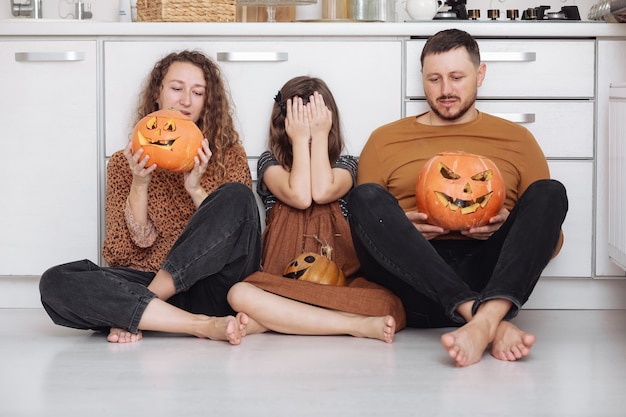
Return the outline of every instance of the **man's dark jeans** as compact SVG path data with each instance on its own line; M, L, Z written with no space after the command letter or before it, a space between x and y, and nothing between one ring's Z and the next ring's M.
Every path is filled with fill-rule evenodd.
M509 319L515 316L531 294L543 270L555 252L559 239L561 227L568 209L568 202L564 186L556 180L541 180L532 184L521 197L502 227L487 240L426 240L409 220L393 196L377 184L362 184L350 193L348 202L349 218L354 244L365 277L395 292L402 299L407 315L407 325L414 327L438 327L457 326L464 323L464 319L456 312L457 306L468 301L474 301L473 312L485 301L498 298L509 300L514 304L505 318Z

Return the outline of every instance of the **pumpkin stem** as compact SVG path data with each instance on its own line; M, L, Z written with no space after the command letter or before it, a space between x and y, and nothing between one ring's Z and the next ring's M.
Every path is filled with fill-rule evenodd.
M312 237L321 245L321 249L320 254L330 260L332 260L332 255L333 247L326 242L322 242L316 235L302 235L305 237Z
M331 246L327 244L323 244L321 248L321 255L329 259L330 260L332 260L332 252L333 250L332 246Z

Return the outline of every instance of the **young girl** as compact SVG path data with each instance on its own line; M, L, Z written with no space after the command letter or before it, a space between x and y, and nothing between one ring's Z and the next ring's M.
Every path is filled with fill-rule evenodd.
M347 210L344 198L356 182L357 158L341 154L344 146L337 107L331 92L321 79L302 76L288 81L276 96L270 126L269 151L264 152L259 159L257 191L266 206L266 228L263 235L263 272L256 273L231 288L228 299L232 307L241 313L237 316L248 334L271 330L283 333L316 335L349 334L354 336L375 338L391 343L395 332L405 325L404 311L400 302L391 292L361 278L350 277L359 269L346 218ZM322 246L332 246L332 258L350 279L346 287L330 286L285 278L281 275L289 262L301 252L320 252Z
M183 51L166 56L154 66L142 95L137 120L158 109L178 109L196 123L206 137L190 172L180 173L159 169L139 150L133 153L131 144L111 156L107 166L106 210L106 237L102 251L109 267L100 267L87 259L51 268L41 276L40 291L43 305L54 322L67 327L109 331L108 342L136 342L142 338L142 330L182 333L239 344L245 328L236 318L226 299L227 292L232 285L258 269L260 262L260 225L257 206L251 188L251 177L244 149L234 128L227 94L217 65L200 52Z

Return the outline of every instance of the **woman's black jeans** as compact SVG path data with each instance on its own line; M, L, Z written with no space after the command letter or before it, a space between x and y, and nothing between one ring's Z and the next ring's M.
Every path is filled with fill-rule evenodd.
M509 319L515 316L531 294L543 270L555 252L559 239L561 227L568 209L568 202L564 186L556 180L541 180L532 184L521 197L502 227L487 240L426 240L410 221L393 196L377 184L364 184L355 188L348 197L349 220L356 251L366 278L388 288L399 296L405 307L408 325L412 327L438 327L457 326L464 323L464 319L456 312L457 306L468 301L474 301L473 314L484 301L495 299L508 299L514 304L505 318Z
M234 313L227 301L227 293L231 286L259 269L261 249L259 211L253 194L249 188L239 183L227 183L218 188L205 199L189 221L183 232L169 252L162 267L173 276L177 294L169 299L168 303L190 312L215 316L222 316ZM116 327L125 329L137 334L139 322L147 305L156 295L147 289L155 274L126 268L100 267L87 260L83 260L49 268L42 276L40 282L40 293L43 306L56 324L74 328L100 330Z

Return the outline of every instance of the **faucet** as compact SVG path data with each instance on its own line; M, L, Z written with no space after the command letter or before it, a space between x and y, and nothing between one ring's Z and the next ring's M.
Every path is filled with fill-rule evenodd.
M17 17L22 16L38 19L42 19L42 0L11 0L11 7L13 16Z

